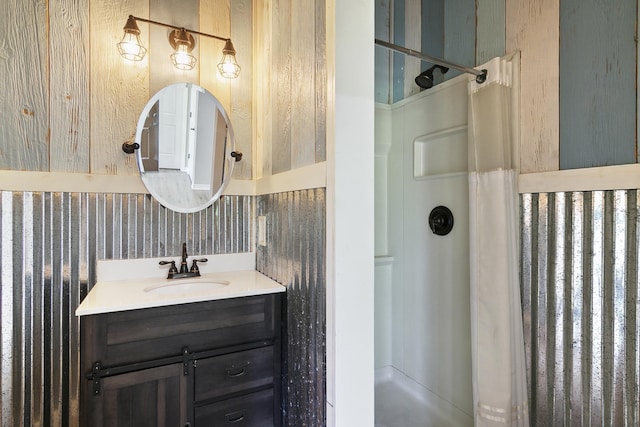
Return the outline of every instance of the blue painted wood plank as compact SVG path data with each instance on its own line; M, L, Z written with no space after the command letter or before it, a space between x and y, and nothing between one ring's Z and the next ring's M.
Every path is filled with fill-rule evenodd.
M443 58L444 54L444 0L422 0L421 21L421 49L423 53L434 57ZM434 65L422 60L422 71ZM441 75L439 73L435 73L433 77Z
M403 54L397 53L393 53L393 68L392 72L393 76L393 93L392 98L394 103L404 98L404 69L405 59ZM394 0L393 5L393 43L403 46L405 41L405 0Z
M562 0L560 4L560 169L566 169L636 163L636 51L635 34L637 11L637 0L619 0L604 2L600 0Z
M505 28L505 0L477 0L476 5L476 61L475 65L483 64L493 58L505 55L505 45L506 41Z
M475 66L475 37L476 27L475 0L457 0L455 1L446 1L444 7L444 58L449 61L464 66ZM460 74L460 72L455 70L450 70L446 75L446 79L449 79Z
M390 68L391 54L389 50L380 46L376 46L375 51L375 102L387 103L391 103L390 90L391 77ZM376 2L375 9L375 37L380 40L391 41L391 7L390 0L382 0Z

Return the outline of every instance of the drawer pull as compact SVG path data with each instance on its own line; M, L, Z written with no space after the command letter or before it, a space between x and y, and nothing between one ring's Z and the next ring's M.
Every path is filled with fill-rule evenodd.
M230 423L234 423L242 421L244 418L244 410L240 410L232 413L226 414L225 417L226 421Z
M239 377L243 375L244 375L245 371L244 367L242 368L233 368L227 369L228 376L233 378L234 377Z
M243 366L239 367L231 367L226 369L228 376L232 378L237 377L239 377L245 374L246 370L244 369L246 368L251 364L249 363L248 363Z

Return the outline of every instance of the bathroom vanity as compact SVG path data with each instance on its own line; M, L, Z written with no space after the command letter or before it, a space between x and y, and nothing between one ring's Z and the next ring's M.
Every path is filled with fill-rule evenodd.
M78 309L77 314L81 316L81 425L92 426L279 426L281 422L281 356L282 350L281 301L285 288L254 270L214 271L186 281L151 278L131 278L115 280L99 280ZM114 269L112 264L102 268Z

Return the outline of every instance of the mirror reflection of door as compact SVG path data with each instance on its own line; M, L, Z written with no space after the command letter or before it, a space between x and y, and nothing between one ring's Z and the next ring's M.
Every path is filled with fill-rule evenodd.
M187 166L186 171L191 181L192 189L193 187L195 172L196 145L198 130L198 102L200 90L197 86L192 86L188 88L188 125L187 142ZM206 118L203 123L204 126L208 121Z
M222 184L225 174L226 163L224 158L227 144L228 128L226 121L220 110L216 110L214 126L216 134L214 140L222 142L214 145L213 156L211 160L212 164L216 166L211 171L211 182L214 189L219 188Z
M142 146L136 151L138 164L143 182L149 191L164 207L180 212L195 212L205 208L215 201L229 181L235 163L230 159L234 144L232 129L229 119L219 101L210 93L200 86L189 83L178 83L164 88L154 95L147 104L139 117L135 140Z
M197 109L195 114L198 125L195 135L195 146L192 152L193 162L192 188L195 190L208 191L211 195L211 189L216 187L212 187L211 173L212 165L216 165L213 161L214 155L214 145L211 141L215 141L215 127L218 117L216 105L212 97L202 96L200 92L196 92L197 104Z
M145 171L158 171L158 128L159 122L158 118L159 114L159 100L154 104L145 120L144 126L141 134L140 153L143 167Z
M187 94L183 86L179 85L169 86L169 90L163 95L162 102L159 107L159 118L160 122L159 129L160 134L159 141L159 169L167 169L184 170L186 167L186 149L187 125L185 111L187 111Z

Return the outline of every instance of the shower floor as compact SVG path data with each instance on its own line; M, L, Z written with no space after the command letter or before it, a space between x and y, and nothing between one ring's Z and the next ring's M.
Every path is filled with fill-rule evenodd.
M472 417L438 396L392 367L384 367L376 371L375 382L375 427L455 427L474 426Z

